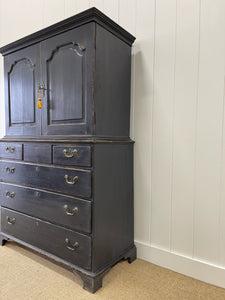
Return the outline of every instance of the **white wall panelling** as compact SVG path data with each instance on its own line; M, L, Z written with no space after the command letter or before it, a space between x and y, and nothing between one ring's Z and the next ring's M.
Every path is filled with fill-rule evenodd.
M224 97L225 41L224 31L225 25L225 1L221 0L90 0L16 0L12 1L0 0L0 42L1 46L77 13L92 6L96 6L137 37L132 52L131 127L131 135L135 140L135 235L139 257L190 276L225 287L225 223L225 127L224 116L225 112ZM3 61L1 57L0 62L0 135L3 136L4 125Z
M154 25L155 5L154 1L151 1L149 6L149 1L142 1L142 6L137 5L135 9L136 17L136 22L135 35L139 36L134 47L135 80L134 85L134 96L133 101L134 107L134 113L132 122L134 122L134 130L133 134L136 142L135 147L135 158L134 162L135 166L135 174L134 178L135 182L135 204L135 238L145 241L148 241L150 237L151 211L151 162L152 140L152 127L153 83L154 47Z
M172 201L171 197L172 187L172 160L173 156L172 149L173 133L172 129L173 124L174 104L174 73L175 69L176 15L176 0L165 1L163 0L157 0L155 12L155 43L154 76L154 94L153 117L152 132L153 130L152 153L152 181L151 198L152 202L151 209L151 245L160 246L165 249L170 249L171 233L171 215Z
M171 198L172 198L171 223L171 250L180 253L191 256L193 251L194 209L195 189L195 136L197 104L198 72L199 42L199 15L200 5L199 1L193 0L188 1L184 0L177 1L176 40L176 57L174 73L174 105L173 128L173 150Z
M218 264L219 256L219 229L220 225L219 221L220 209L220 180L222 140L223 102L224 84L224 55L225 51L224 44L224 14L225 10L224 8L225 2L218 0L211 2L211 1L201 1L200 28L200 44L199 67L198 100L196 134L196 179L195 214L194 226L195 224L194 241L194 257Z

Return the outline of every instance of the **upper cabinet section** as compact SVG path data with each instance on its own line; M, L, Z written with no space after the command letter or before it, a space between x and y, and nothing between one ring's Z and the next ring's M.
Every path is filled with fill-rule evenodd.
M130 82L131 46L135 38L95 8L93 8L79 14L1 48L0 51L4 56L5 88L6 122L6 136L20 137L63 136L78 137L82 136L115 137L129 137L130 104ZM38 91L42 86L41 95L43 107L37 109Z

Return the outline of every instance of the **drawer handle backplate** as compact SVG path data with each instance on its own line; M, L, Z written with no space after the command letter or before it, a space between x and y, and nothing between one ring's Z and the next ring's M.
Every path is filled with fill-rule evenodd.
M66 148L65 150L64 148L63 152L65 156L65 157L70 158L71 158L75 155L77 155L77 151L78 153L77 149L72 150L71 152L71 149L69 154Z
M68 206L69 205L64 205L64 208L67 215L73 216L74 214L78 212L78 208L76 207L71 211L69 211Z
M70 251L74 251L79 247L79 243L77 242L73 243L75 244L71 246L70 243L70 242L69 238L66 238L65 241L67 249L72 250Z
M6 167L6 172L9 173L14 173L15 172L15 168L12 168Z
M15 224L16 220L16 218L14 218L10 220L10 219L7 215L7 222L10 226L11 225Z
M15 192L10 193L9 191L6 191L6 197L9 198L14 198L15 194Z
M5 150L6 153L13 153L15 149L15 147L6 147Z
M78 180L78 176L76 176L71 180L73 181L69 181L69 177L70 176L66 175L63 177L66 179L66 183L71 184L75 184Z

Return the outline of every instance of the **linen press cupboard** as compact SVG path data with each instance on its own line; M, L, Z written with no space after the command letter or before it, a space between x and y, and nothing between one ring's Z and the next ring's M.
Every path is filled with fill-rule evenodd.
M102 286L102 279L106 271L119 260L127 258L130 263L137 257L133 237L133 141L129 138L130 100L131 46L135 38L94 7L83 12L28 36L1 48L0 51L4 56L6 123L6 135L0 142L0 189L1 223L0 241L2 245L10 239L29 247L71 268L82 277L85 289L94 292ZM38 96L42 101L43 108L37 108Z

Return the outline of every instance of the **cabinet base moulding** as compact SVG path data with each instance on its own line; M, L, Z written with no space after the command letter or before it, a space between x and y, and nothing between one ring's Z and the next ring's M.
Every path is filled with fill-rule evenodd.
M115 259L96 272L91 272L72 264L71 264L64 260L58 257L40 249L18 239L12 236L7 235L3 233L0 233L0 246L4 246L8 241L13 241L18 243L29 248L48 258L61 265L70 269L72 269L73 273L78 274L81 278L83 282L83 288L89 292L94 293L102 287L103 278L110 270L115 264L122 260L127 260L131 264L136 258L136 247L137 246L133 245L119 256Z

